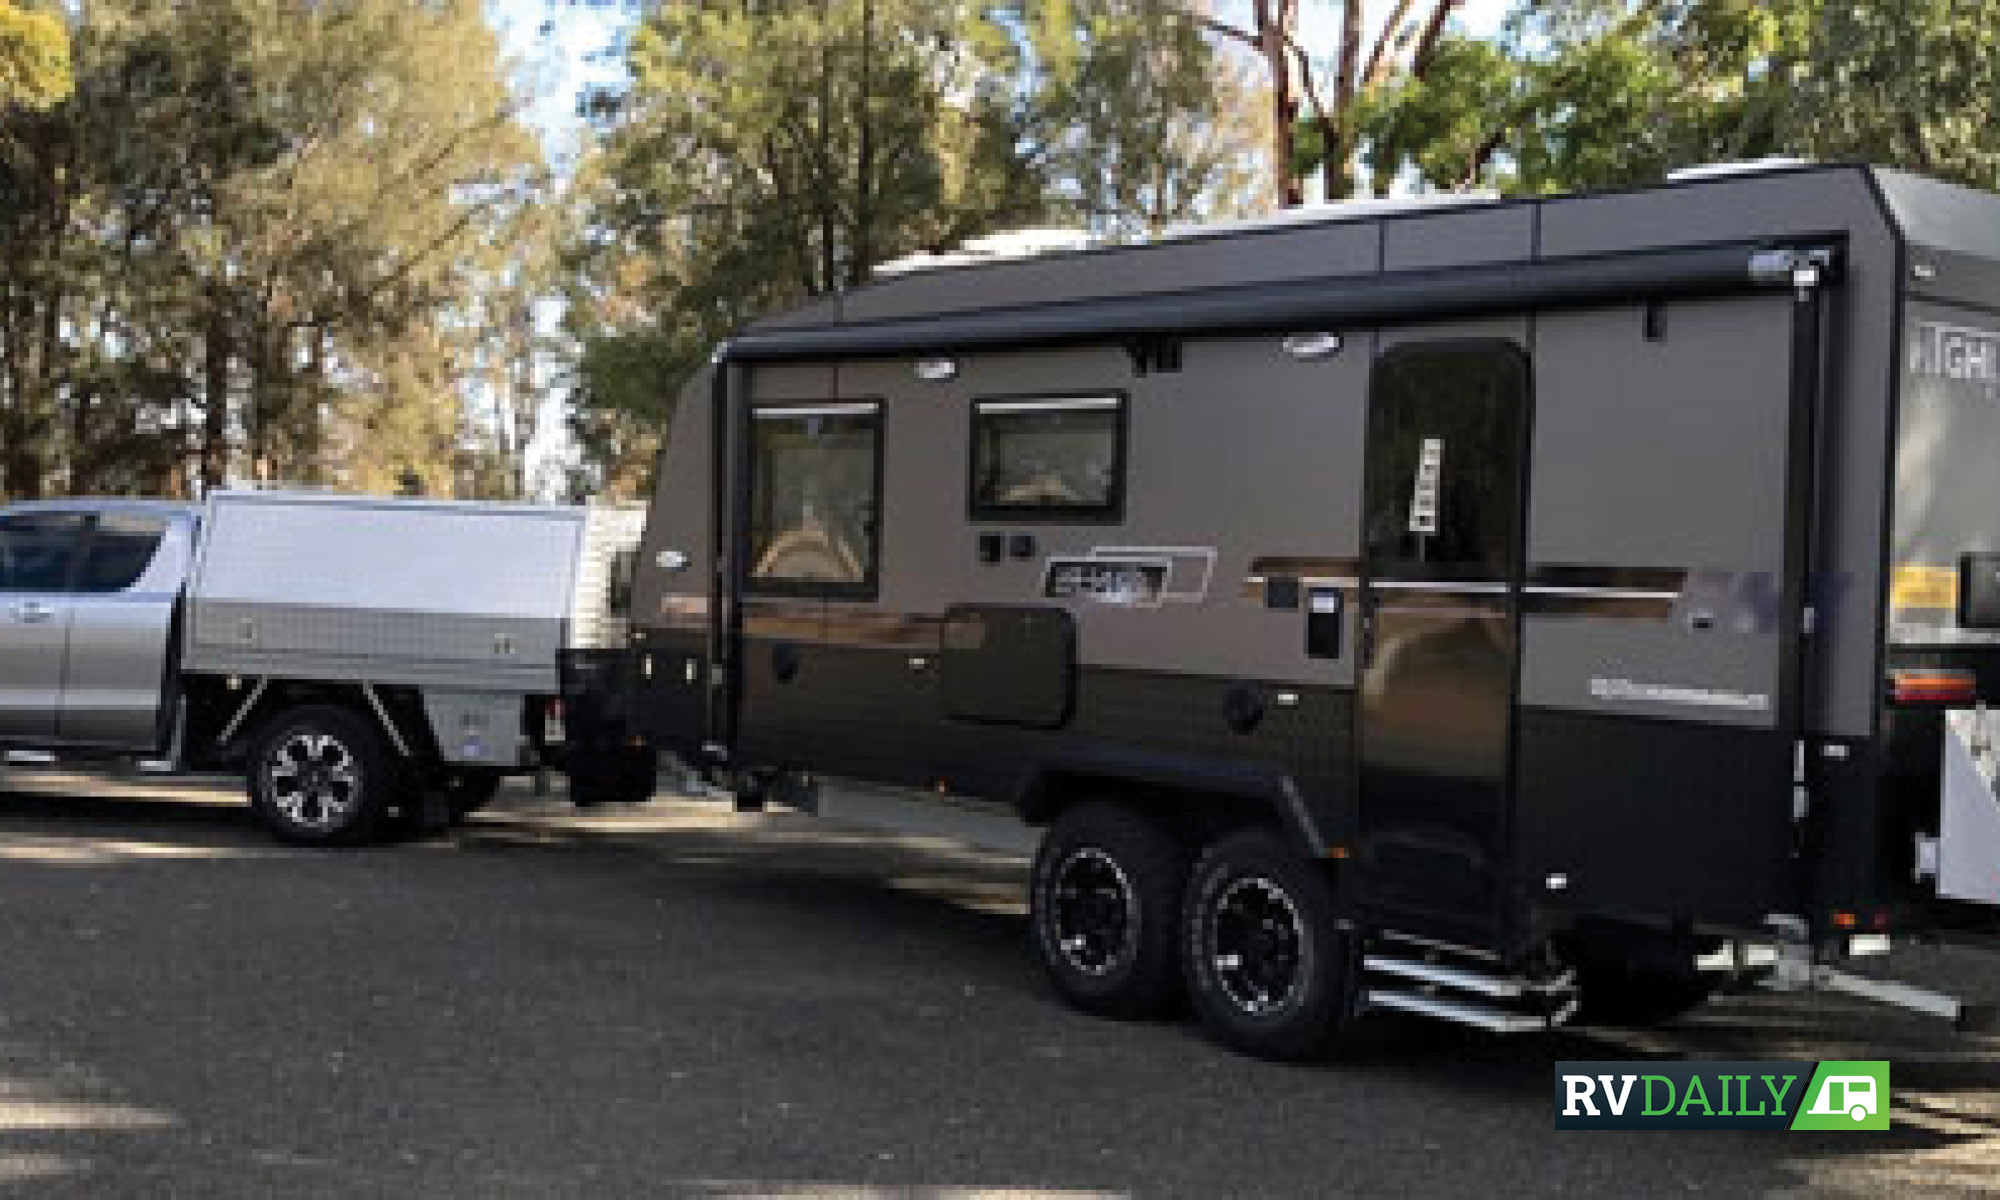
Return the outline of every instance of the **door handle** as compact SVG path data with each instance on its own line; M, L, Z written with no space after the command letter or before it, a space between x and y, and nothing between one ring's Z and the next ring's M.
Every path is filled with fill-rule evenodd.
M45 623L53 619L56 614L53 608L45 604L34 602L25 602L16 606L15 615L18 621L25 624L34 624Z

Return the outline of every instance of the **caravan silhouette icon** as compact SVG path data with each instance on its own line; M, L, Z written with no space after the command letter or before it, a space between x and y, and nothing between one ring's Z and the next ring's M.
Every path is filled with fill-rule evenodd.
M1876 1080L1870 1076L1829 1076L1825 1081L1817 1098L1807 1115L1816 1116L1837 1116L1844 1110L1856 1123L1876 1114L1879 1102Z

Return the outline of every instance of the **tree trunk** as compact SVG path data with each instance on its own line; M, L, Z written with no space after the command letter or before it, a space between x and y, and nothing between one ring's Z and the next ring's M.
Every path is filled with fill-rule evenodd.
M853 211L854 215L845 283L850 288L865 284L874 265L874 242L876 150L872 105L872 28L873 6L870 0L862 0L856 108L857 131L856 168L856 191Z
M1292 0L1255 0L1253 9L1258 38L1270 77L1271 93L1271 145L1274 198L1279 207L1297 207L1302 201L1302 193L1294 166L1293 140L1297 114L1297 101L1293 92L1286 19Z
M211 315L204 339L204 409L203 434L200 455L200 480L204 492L224 486L227 480L230 391L230 367L233 354L225 319L218 306Z
M1324 120L1322 177L1325 199L1332 201L1348 198L1354 191L1354 160L1355 156L1353 110L1357 100L1363 32L1363 0L1345 0L1342 39L1337 70L1334 107Z

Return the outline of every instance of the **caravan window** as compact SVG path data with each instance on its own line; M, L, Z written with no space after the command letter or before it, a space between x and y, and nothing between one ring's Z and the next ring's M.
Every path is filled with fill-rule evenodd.
M837 596L872 596L876 581L881 409L874 403L763 407L752 410L752 481L749 572L755 590Z
M974 405L972 513L975 519L1015 519L1031 517L1093 521L1117 520L1122 504L1125 412L1121 395L980 400Z

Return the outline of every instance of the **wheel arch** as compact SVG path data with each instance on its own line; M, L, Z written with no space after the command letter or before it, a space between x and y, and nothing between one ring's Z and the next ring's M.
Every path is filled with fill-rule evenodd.
M219 747L225 755L241 759L270 725L304 706L330 705L349 710L382 733L396 756L411 761L433 761L437 758L435 737L419 693L412 689L377 687L365 684L305 680L271 679L244 701L245 709L225 742Z
M1259 824L1276 826L1299 853L1316 860L1331 850L1290 775L1268 768L1193 759L1086 755L1047 759L1031 770L1013 801L1017 812L1028 825L1047 826L1069 807L1089 801L1114 801L1157 816L1185 838L1207 842L1238 828Z

